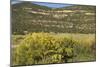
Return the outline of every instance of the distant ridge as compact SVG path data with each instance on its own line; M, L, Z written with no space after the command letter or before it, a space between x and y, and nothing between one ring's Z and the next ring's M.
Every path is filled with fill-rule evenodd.
M34 4L31 2L22 2L20 3L12 4L13 7L28 7L36 8L47 9L51 9L49 7L37 5L38 4ZM32 7L32 6L33 6L34 7Z

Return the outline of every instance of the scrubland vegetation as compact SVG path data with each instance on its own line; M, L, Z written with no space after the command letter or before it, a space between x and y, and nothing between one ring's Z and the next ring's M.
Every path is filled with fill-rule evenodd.
M96 25L96 10L95 12L96 7L95 6L83 5L75 5L67 6L60 8L52 8L54 9L44 6L40 5L42 6L36 4L32 2L22 2L20 3L12 4L11 12L12 12L11 16L12 22L11 21L12 29L11 34L12 32L11 39L11 56L12 54L11 60L11 64L12 66L23 65L29 65L46 64L65 63L75 62L86 61L95 61L96 59L96 43L95 39Z
M38 64L42 64L59 63L66 63L71 62L88 61L94 61L95 59L95 34L70 34L64 33L60 34L50 33L30 33L32 34L22 35L23 36L13 35L13 36L16 40L12 41L15 42L17 41L17 39L22 41L20 42L12 45L16 47L12 47L13 52L12 53L13 58L12 59L13 65L25 65Z

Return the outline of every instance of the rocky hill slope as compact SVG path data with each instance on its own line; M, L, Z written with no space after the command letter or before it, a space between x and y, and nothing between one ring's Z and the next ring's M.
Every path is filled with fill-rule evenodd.
M96 16L96 13L95 8L96 8L95 6L81 5L77 5L69 6L61 8L57 8L53 9L45 6L42 6L28 2L22 2L24 3L19 3L11 5L12 9L11 10L11 17L12 21L11 19L12 29L12 33L20 34L24 34L25 31L30 32L47 32L64 33L95 33L96 19L95 20Z

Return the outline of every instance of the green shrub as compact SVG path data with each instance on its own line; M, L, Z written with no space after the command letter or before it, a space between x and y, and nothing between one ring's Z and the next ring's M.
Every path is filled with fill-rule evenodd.
M47 63L45 64L52 63L59 63L68 62L69 59L73 57L73 53L72 53L73 51L72 46L74 43L74 42L75 41L73 41L70 39L62 37L57 37L53 35L46 33L32 33L34 34L30 34L26 35L26 38L20 43L18 47L14 48L13 56L14 55L15 55L14 59L11 60L13 60L13 64L16 65L18 64L19 65L35 64L43 64ZM73 42L73 43L70 43L72 42Z
M91 41L89 40L80 40L82 39L78 40L73 38L74 37L68 36L70 37L66 36L61 36L63 37L50 33L52 34L48 33L31 33L33 34L29 34L25 35L25 37L18 46L14 47L12 53L13 54L12 63L14 65L22 65L37 64L42 64L57 63L65 63L77 61L80 61L80 59L87 57L91 59L91 57L93 49L95 50L93 45L96 43L92 40Z

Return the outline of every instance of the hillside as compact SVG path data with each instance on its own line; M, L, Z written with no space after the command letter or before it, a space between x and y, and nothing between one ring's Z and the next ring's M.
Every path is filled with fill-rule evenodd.
M74 10L88 10L86 11L90 10L88 11L94 11L95 12L96 7L95 6L83 5L74 5L72 6L60 8L61 9Z
M11 12L12 10L12 17L11 15L12 20L11 25L12 23L12 33L21 34L22 34L26 31L31 32L47 32L64 33L95 33L95 26L96 22L95 17L96 13L95 15L95 8L97 7L93 6L90 6L76 5L71 6L67 7L60 8L54 9L44 6L36 5L38 4L33 4L29 2L22 2L24 3L13 4L12 7Z

